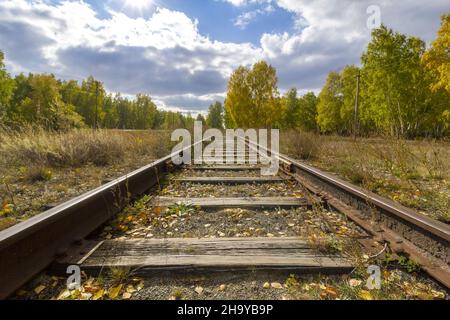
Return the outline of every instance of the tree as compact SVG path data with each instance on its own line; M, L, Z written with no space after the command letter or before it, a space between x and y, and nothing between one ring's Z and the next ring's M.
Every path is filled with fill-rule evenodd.
M206 123L209 128L213 128L222 129L224 128L224 109L221 103L220 102L216 102L213 104L211 104L208 110L208 114L206 119Z
M97 120L97 124L102 122L105 115L103 111L103 99L106 94L102 83L91 76L82 82L81 89L78 96L76 106L76 110L83 118L86 124L92 127L94 126Z
M148 95L138 94L136 97L135 101L136 119L136 123L133 127L137 129L148 129L153 127L156 115L157 106L156 106Z
M189 112L185 115L187 116L182 116L182 120L184 128L189 129L187 130L192 130L194 127L195 120L192 116L190 112Z
M8 111L8 107L12 98L15 87L15 83L14 81L7 72L5 68L4 59L4 55L2 51L0 51L0 120L2 124L7 115Z
M306 131L315 131L319 128L316 121L317 113L317 106L318 100L313 92L309 92L300 98L298 102L299 106L296 117L297 121L296 127L298 127Z
M450 93L450 21L450 13L441 17L441 26L438 32L437 39L433 42L431 47L423 56L422 60L427 69L431 71L435 79L433 80L432 87L433 91L437 91L439 89L443 89Z
M201 121L202 125L204 126L206 125L206 121L205 117L201 114L199 113L196 118L196 121Z
M252 127L257 128L270 128L278 125L281 119L281 114L277 84L278 81L275 68L263 61L257 63L250 69L241 66L234 71L231 76L228 85L228 90L225 102L225 107L227 111L227 122L239 127L246 128Z
M354 66L346 66L340 74L341 88L342 92L342 104L340 112L340 116L341 126L340 131L347 133L354 131L355 127L355 113L356 91L356 84L358 75L360 71L358 67ZM359 104L362 105L361 98Z
M299 108L299 101L297 98L297 91L295 88L291 88L285 95L282 99L283 111L284 115L283 117L282 126L286 128L292 128L296 127L298 121L297 119Z
M363 99L365 99L362 112L362 117L369 118L378 129L394 135L410 137L432 131L441 131L442 124L435 118L438 127L428 128L426 124L430 122L429 115L440 113L434 108L440 108L443 103L431 103L432 97L430 90L430 78L420 62L425 51L425 43L420 39L403 35L383 26L372 32L372 40L369 44L367 50L362 59L364 63L362 74L364 78L364 84Z
M43 127L56 130L65 130L74 126L78 127L82 125L81 117L75 113L73 106L69 104L65 104L61 97L59 83L52 74L30 74L27 79L23 75L17 77L17 88L15 97L14 118L20 122L26 122L42 126Z
M343 105L343 99L340 74L331 71L328 76L324 87L319 95L319 101L317 107L317 122L322 132L326 133L339 132L339 134L342 130L341 109Z

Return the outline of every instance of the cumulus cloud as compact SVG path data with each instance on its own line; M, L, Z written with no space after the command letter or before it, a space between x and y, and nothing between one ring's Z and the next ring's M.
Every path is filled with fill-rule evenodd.
M214 100L223 100L228 77L233 69L242 64L249 65L261 59L265 59L277 68L282 91L294 86L302 90L316 90L322 86L329 71L338 70L347 64L358 63L361 54L370 39L370 30L366 28L367 7L374 3L370 0L314 0L221 0L244 10L251 4L253 10L236 17L236 26L245 27L256 15L273 10L285 10L291 12L294 18L294 27L290 32L262 34L259 48L249 43L227 43L208 38L199 32L198 21L181 12L159 8L148 18L134 17L106 8L108 14L100 17L90 5L82 1L64 1L54 5L47 1L0 0L0 48L7 54L8 68L15 72L52 72L60 77L80 80L91 74L105 83L107 89L131 95L141 92L150 93L162 107L203 110ZM424 3L420 0L378 0L383 23L401 32L419 36L428 41L433 39L439 26L439 16L449 10L442 0Z
M248 43L238 44L213 41L199 33L196 20L190 19L184 13L160 8L149 19L132 18L122 13L109 10L109 18L99 18L94 10L87 4L81 1L70 2L66 1L56 5L15 0L16 1L0 1L0 37L2 49L6 52L8 61L15 66L22 66L22 71L41 72L52 72L65 78L74 78L79 80L91 74L103 81L108 90L132 94L144 91L167 100L167 105L172 105L176 100L168 98L172 95L191 95L191 102L187 107L198 105L204 106L204 99L213 93L226 91L227 78L233 69L241 63L248 64L254 63L262 50ZM193 103L192 96L199 96L198 100L199 104Z
M348 64L358 64L362 53L370 39L371 30L367 29L367 8L371 5L378 5L381 11L381 19L383 23L396 30L408 34L418 36L429 42L434 38L439 25L439 16L447 11L445 3L436 1L427 3L419 0L399 0L395 1L379 0L377 4L370 0L344 0L340 1L320 0L311 1L307 0L275 0L278 6L295 14L295 24L298 30L291 34L264 34L261 39L261 45L264 57L277 67L282 88L295 86L301 89L318 89L323 85L327 72L334 70L338 70Z

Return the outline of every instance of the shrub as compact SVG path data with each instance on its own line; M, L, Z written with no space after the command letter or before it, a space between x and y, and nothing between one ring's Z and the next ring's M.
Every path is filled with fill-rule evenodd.
M282 144L281 148L283 153L286 153L291 156L298 159L306 160L317 157L321 147L322 143L322 138L318 135L313 133L297 130L290 130L283 133L281 137Z

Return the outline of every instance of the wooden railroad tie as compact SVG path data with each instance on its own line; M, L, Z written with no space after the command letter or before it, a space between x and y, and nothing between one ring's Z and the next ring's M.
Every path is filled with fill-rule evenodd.
M282 182L286 180L280 177L266 176L259 177L195 177L183 178L173 179L177 182L187 183L210 184L240 184L263 183L273 183Z
M232 238L210 239L145 239L123 240L107 240L99 244L95 249L77 257L73 256L56 261L60 270L69 265L77 264L87 273L97 273L106 268L113 267L129 268L140 273L149 273L157 271L194 271L223 272L263 270L278 270L311 273L346 273L352 270L353 266L345 257L335 254L320 253L309 245L306 241L290 237L282 238Z
M240 208L247 209L251 208L255 209L264 208L283 208L306 207L311 207L311 203L306 198L284 197L244 197L222 198L189 198L167 197L157 197L155 200L155 206L166 207L178 204L182 204L196 206L206 209Z

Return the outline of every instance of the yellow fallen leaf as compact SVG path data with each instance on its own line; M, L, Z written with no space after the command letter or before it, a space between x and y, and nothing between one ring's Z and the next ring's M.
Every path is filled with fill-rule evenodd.
M361 285L362 281L357 279L350 279L349 281L349 285L352 287L356 287Z
M123 293L122 298L128 300L126 299L130 299L132 295L132 294L128 292L124 292L126 293Z
M61 292L57 298L57 300L63 300L71 296L71 292L70 291L66 289L66 291L65 289L62 293Z
M134 285L128 285L126 289L126 293L127 292L131 294L137 291L133 286Z
M139 291L142 290L144 287L144 282L142 279L137 286L136 288L138 292Z
M47 286L41 285L37 287L34 289L34 291L36 294L40 294L46 287Z
M273 282L272 284L271 282L271 287L277 289L282 289L283 287L281 284L277 282Z
M116 299L118 296L123 286L121 283L120 285L119 285L115 287L110 288L108 292L108 297L111 299Z
M204 289L201 287L199 286L195 288L195 292L200 295L203 293Z
M94 300L98 300L103 298L104 294L104 289L99 289L101 290L98 290L92 298Z
M359 297L364 300L373 300L373 298L370 292L365 290L361 290L359 294Z

